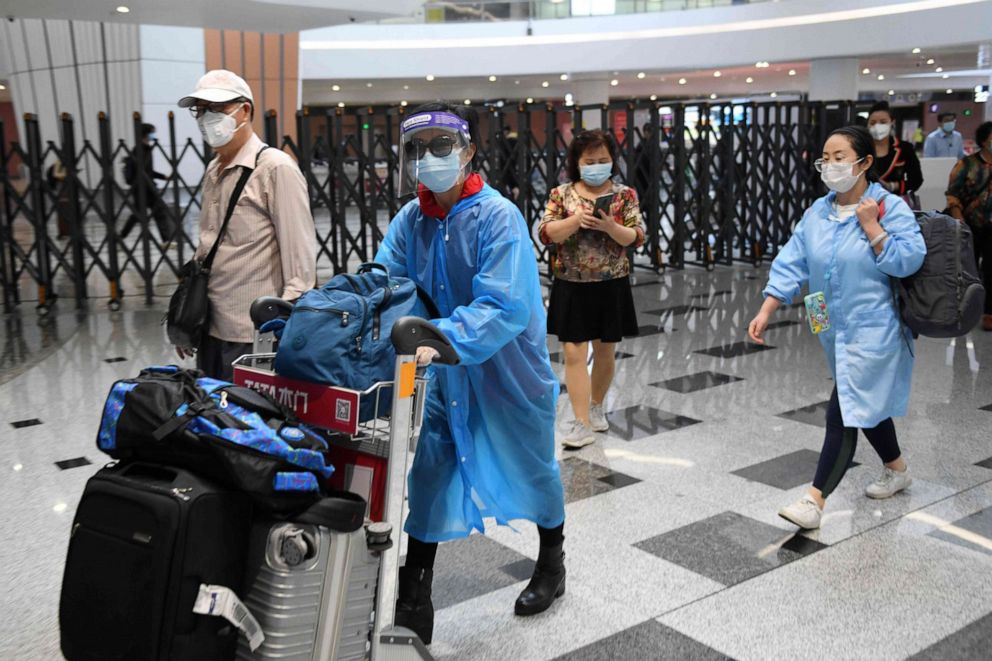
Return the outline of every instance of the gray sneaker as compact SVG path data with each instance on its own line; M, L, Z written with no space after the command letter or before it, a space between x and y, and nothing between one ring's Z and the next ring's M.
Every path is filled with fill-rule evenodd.
M779 516L796 525L803 529L810 530L819 528L822 515L822 510L811 495L805 494L800 500L786 507L782 508L779 512Z
M911 485L912 479L909 474L908 468L903 472L899 472L884 466L881 476L874 482L866 487L865 492L867 497L875 499L887 499Z
M595 432L588 426L578 420L574 420L568 430L562 441L564 447L572 449L579 449L595 442Z
M590 423L591 429L596 432L605 432L609 430L609 424L606 417L603 405L599 404L600 405L591 405L589 413Z

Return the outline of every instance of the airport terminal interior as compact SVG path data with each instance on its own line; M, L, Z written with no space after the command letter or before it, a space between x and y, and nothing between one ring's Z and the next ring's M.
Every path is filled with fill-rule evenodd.
M235 659L265 659L413 659L511 661L850 659L988 660L992 646L992 2L988 0L381 0L113 0L0 0L0 266L3 300L0 348L0 575L0 660L99 659L108 637L140 640L118 659ZM465 352L463 364L418 371L453 402L428 397L419 435L386 451L391 460L447 451L463 511L483 514L484 529L441 530L428 595L434 610L431 641L399 652L376 641L382 613L361 612L358 653L348 656L329 577L314 621L299 630L331 637L280 655L266 615L255 613L268 640L253 654L236 628L227 652L172 646L164 614L140 633L87 629L84 602L122 618L163 589L170 609L194 594L133 579L133 602L115 602L100 591L127 594L132 577L108 555L88 569L72 547L95 516L80 505L97 472L112 464L104 437L111 412L110 388L151 366L197 367L197 358L176 356L170 301L205 235L212 242L237 177L218 180L210 159L231 160L218 134L226 126L236 141L253 133L284 161L244 188L251 205L232 207L234 248L267 250L285 275L292 266L286 209L306 217L302 251L313 257L299 292L259 290L256 262L219 251L211 278L239 263L213 313L246 293L291 298L386 254L414 260L416 231L434 238L426 263L443 265L420 283L437 299L436 326ZM549 572L547 534L524 515L500 524L485 512L512 512L548 471L564 497L564 581L537 614L520 616L518 597ZM430 539L410 544L400 525L448 516L442 492L425 508L424 460L405 490L357 483L358 467L330 451L328 461L369 501L364 524L376 518L375 497L396 502L385 517L408 568ZM565 190L637 203L600 235L589 207L575 241L604 236L611 276L572 277L573 241L554 232ZM913 334L904 313L925 254L958 274L937 302L958 304L965 279L978 291L954 328ZM613 380L596 410L575 409L576 370L597 380L593 349L562 320L618 332ZM536 419L513 419L506 389L522 394L533 374L557 385L556 396L528 394ZM386 561L368 593L389 611L408 577ZM469 152L443 186L412 164ZM900 457L883 465L878 435L892 416ZM870 217L851 190L885 200L879 223ZM825 293L833 326L821 329L810 300ZM916 228L947 227L956 253ZM864 171L860 138L886 166ZM318 435L344 432L325 428L282 398ZM501 321L510 300L530 323ZM249 612L256 608L247 580L238 594ZM63 594L83 581L92 601ZM499 250L518 261L484 268ZM854 184L829 178L840 161ZM829 153L825 144L840 139L851 155ZM534 507L561 511L560 498ZM521 350L524 336L547 344ZM252 327L246 305L237 323Z

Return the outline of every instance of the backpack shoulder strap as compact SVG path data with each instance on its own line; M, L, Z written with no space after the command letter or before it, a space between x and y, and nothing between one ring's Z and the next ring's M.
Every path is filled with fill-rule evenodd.
M210 270L220 244L222 241L236 205L251 175L258 164L259 158L262 152L269 147L267 145L263 145L256 154L255 160L255 164L253 168L242 167L242 172L229 201L224 219L216 239L203 263L203 268L208 271Z

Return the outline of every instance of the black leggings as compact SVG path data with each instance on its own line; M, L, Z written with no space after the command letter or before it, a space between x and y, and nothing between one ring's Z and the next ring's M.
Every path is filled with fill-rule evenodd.
M984 314L992 314L992 224L987 224L980 228L972 228L975 252L980 274L985 290Z
M437 542L432 543L424 542L410 536L408 542L408 547L405 565L422 569L433 570L438 544ZM537 526L540 537L540 543L542 547L556 547L563 543L563 524L555 528L550 529Z
M836 489L852 462L857 445L858 428L844 427L840 407L836 386L832 393L826 416L826 430L823 448L821 452L813 485L826 498ZM901 456L893 421L889 417L876 427L862 430L884 464L892 463Z

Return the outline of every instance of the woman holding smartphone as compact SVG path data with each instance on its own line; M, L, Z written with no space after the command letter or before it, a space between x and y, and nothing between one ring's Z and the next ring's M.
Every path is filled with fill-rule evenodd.
M888 193L873 174L875 146L867 128L850 126L836 130L828 137L816 166L830 192L812 204L794 230L793 235L772 264L762 308L748 327L750 339L760 344L772 313L798 295L802 287L808 284L807 310L827 357L835 385L827 409L825 438L812 486L799 501L781 510L779 515L803 529L819 528L826 499L840 483L855 453L859 428L865 435L885 465L881 477L866 488L866 496L878 499L889 498L912 484L908 469L900 450L892 417L906 415L913 364L912 335L901 322L894 303L891 279L910 276L921 268L927 249L913 214L902 198Z
M614 376L616 344L623 338L638 335L638 326L629 279L630 267L626 249L642 246L645 236L637 196L633 188L612 182L612 176L616 173L617 147L611 135L601 129L577 133L569 147L566 166L570 182L551 190L539 234L544 245L555 244L557 252L553 264L553 280L548 313L548 333L559 336L565 355L565 380L575 419L563 438L565 447L577 449L595 442L595 433L609 430L604 408L605 397ZM590 342L594 352L591 378L586 365Z

